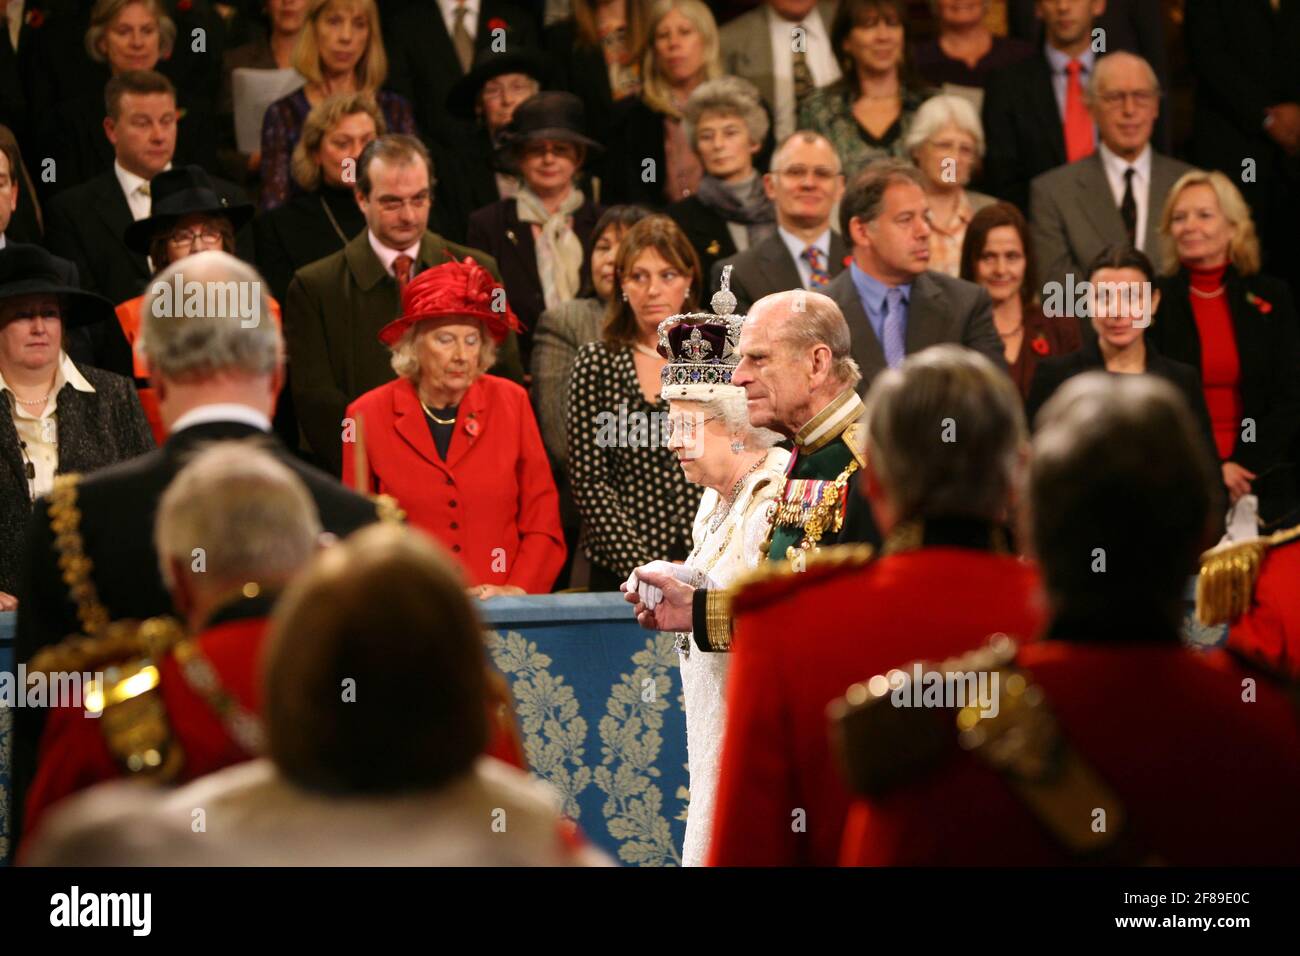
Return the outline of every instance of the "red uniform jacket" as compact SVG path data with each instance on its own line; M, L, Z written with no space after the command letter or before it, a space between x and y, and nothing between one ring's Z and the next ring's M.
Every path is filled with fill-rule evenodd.
M156 443L160 448L164 443L168 433L162 421L159 402L153 386L148 384L148 370L143 360L135 349L142 325L141 310L145 296L141 295L123 302L115 307L118 322L132 350L133 372L136 380L139 399L153 433ZM274 299L270 299L271 318L282 328L281 305Z
M1087 644L1048 639L1021 649L1016 662L1040 685L1063 736L1120 799L1135 846L1172 866L1300 864L1300 829L1295 820L1300 803L1300 729L1292 703L1264 674L1245 671L1220 651L1206 654L1181 647L1171 635L1166 644ZM850 865L1059 865L1073 861L995 772L974 755L958 751L942 765L876 800L854 802L845 832L843 861ZM1255 678L1256 701L1243 701L1244 678Z
M1268 549L1260 568L1254 591L1254 600L1249 610L1229 626L1228 645L1248 657L1259 661L1266 667L1300 681L1300 539Z
M347 417L362 423L370 485L357 491L390 494L406 513L408 523L431 534L458 558L470 584L514 585L529 593L548 593L565 560L566 550L560 522L557 491L526 390L507 380L485 373L471 385L460 404L456 425L445 462L438 454L413 383L400 378L364 394L347 408ZM343 481L356 488L356 443L343 442Z
M940 659L975 648L997 631L1027 640L1037 635L1044 620L1039 578L1035 566L1010 556L959 547L926 547L921 550L892 554L862 565L821 570L816 564L736 599L733 658L728 677L727 715L710 865L836 865L850 796L830 747L827 705L854 684L917 658Z
M82 708L66 707L51 711L42 738L36 776L28 793L24 816L24 835L34 832L41 816L57 801L94 784L126 775L110 751L103 732L102 718L88 718ZM159 686L172 736L185 758L176 782L184 782L253 757L231 739L225 724L203 695L190 685L173 653L169 653L159 661ZM260 713L260 673L257 664L268 621L263 616L224 621L204 630L193 641L218 675L222 689L250 713Z

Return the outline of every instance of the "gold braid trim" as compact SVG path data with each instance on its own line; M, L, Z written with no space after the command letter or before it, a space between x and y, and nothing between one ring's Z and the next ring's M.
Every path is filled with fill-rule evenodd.
M1202 554L1196 593L1196 614L1201 623L1210 626L1227 623L1246 613L1252 604L1258 575L1268 549L1300 538L1300 525L1276 533L1272 536L1219 546Z
M144 657L156 660L186 635L182 625L174 619L167 617L156 617L141 622L127 621L109 623L99 635L92 637L76 635L39 651L27 666L30 673L80 672L106 664Z
M80 531L81 512L77 506L77 485L81 476L75 474L56 476L49 498L49 515L63 581L68 588L69 595L77 608L77 617L85 634L93 637L108 625L110 619L107 609L101 604L93 578L94 562L85 554L83 541Z
M706 640L711 650L720 652L732 650L731 589L719 589L706 592L705 616L706 622Z

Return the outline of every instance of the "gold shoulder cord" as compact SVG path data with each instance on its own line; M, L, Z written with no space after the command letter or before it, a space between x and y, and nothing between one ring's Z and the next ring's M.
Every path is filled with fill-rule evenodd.
M1213 548L1202 555L1196 590L1196 614L1201 623L1210 626L1227 623L1246 613L1251 606L1259 572L1268 549L1300 538L1300 526L1278 532L1274 535Z
M86 555L80 529L81 513L77 505L77 487L80 476L76 474L56 476L51 492L49 506L50 526L54 536L62 578L77 609L77 615L83 632L88 636L95 636L108 625L110 618L107 610L100 601L93 579L94 562Z

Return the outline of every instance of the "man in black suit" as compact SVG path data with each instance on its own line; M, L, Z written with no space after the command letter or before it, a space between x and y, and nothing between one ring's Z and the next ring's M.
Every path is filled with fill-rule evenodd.
M774 153L770 171L764 178L764 188L776 207L777 233L745 251L715 262L710 278L710 289L720 288L722 267L732 264L731 289L737 298L737 310L745 313L752 304L768 294L800 288L823 292L843 270L848 247L842 237L831 228L830 219L834 207L844 194L844 180L838 156L829 141L819 134L803 131L790 135Z
M390 65L387 87L407 97L414 104L416 125L427 139L451 147L470 137L474 126L448 112L447 100L453 85L471 70L475 51L490 50L496 37L510 49L540 49L539 29L536 19L513 4L494 0L429 0L405 4L384 21L385 43Z
M160 449L89 475L60 477L50 495L37 501L28 528L22 563L15 642L16 661L27 662L42 648L75 633L96 634L111 620L141 619L173 612L172 604L161 578L153 537L154 512L162 492L196 447L216 440L262 437L268 449L302 478L318 507L323 529L341 536L378 519L377 505L296 458L273 437L270 420L284 376L284 343L270 312L264 284L254 269L222 252L210 251L191 256L161 272L142 308L146 357L170 437ZM14 810L21 810L23 791L32 778L43 713L26 707L15 719L13 764ZM256 312L227 308L212 316L186 315L173 295L176 275L190 288L200 288L207 303L213 287L249 290ZM60 558L81 555L72 570L61 569ZM201 339L192 334L196 321L212 327ZM15 821L10 832L22 832Z
M990 76L983 103L983 123L987 146L982 189L1027 209L1029 181L1049 169L1084 158L1095 149L1096 131L1083 99L1097 55L1092 34L1095 20L1103 10L1106 0L1039 0L1037 8L1044 25L1045 42L1040 53Z
M127 226L150 215L149 181L158 173L170 167L176 147L176 103L174 87L167 78L153 71L129 71L111 79L105 89L105 134L114 147L114 167L80 185L59 193L49 205L46 244L50 251L77 264L83 286L116 304L138 296L152 274L145 256L129 251L123 239ZM243 201L243 194L233 185L214 179L216 190L234 205Z
M928 270L930 231L927 200L920 173L910 164L888 158L869 165L850 183L841 206L842 231L852 242L852 264L824 291L841 307L850 328L852 355L860 370L859 394L865 394L875 376L888 367L897 367L906 356L942 342L956 343L982 353L1000 368L1006 368L1003 347L993 323L991 300L986 290L976 284Z
M1105 32L1107 53L1122 50L1140 55L1151 65L1161 86L1166 88L1169 82L1167 42L1162 0L1106 0L1104 12L1096 19L1095 27ZM1043 24L1036 14L1037 0L1007 0L1007 35L1041 46L1043 39Z

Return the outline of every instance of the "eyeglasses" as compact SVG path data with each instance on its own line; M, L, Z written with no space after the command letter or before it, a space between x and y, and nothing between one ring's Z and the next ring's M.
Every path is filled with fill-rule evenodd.
M1099 101L1106 109L1111 110L1122 108L1126 100L1131 99L1135 107L1149 107L1157 101L1159 94L1152 90L1139 90L1137 91L1113 91L1101 94L1097 97Z
M670 440L675 434L680 434L684 441L692 441L695 437L697 429L710 422L716 420L719 416L716 415L700 419L696 416L686 416L680 419L669 418L665 425L665 436Z
M222 232L214 227L206 227L200 230L177 230L168 236L168 242L173 246L180 248L191 248L197 239L204 246L216 246L222 243L223 237Z
M514 83L501 84L489 82L482 87L482 95L484 99L497 100L502 100L506 98L526 98L532 96L537 91L537 83L525 81L512 82Z
M421 210L430 204L431 196L427 189L407 199L387 196L379 198L375 201L383 211L391 213L399 211L409 202L413 210Z
M933 149L946 156L956 155L972 159L976 153L974 146L968 143L962 143L949 139L929 141L929 146Z
M576 145L565 142L548 142L543 141L526 143L522 148L522 152L525 157L538 158L549 153L559 158L575 159L578 151Z
M796 182L805 179L810 173L818 182L828 182L838 176L839 172L829 167L821 166L812 167L801 165L792 165L778 171L778 175Z
M648 287L655 277L655 274L642 270L637 270L624 277L623 285L638 288ZM678 281L684 276L678 270L669 269L658 273L658 277L662 284L668 285Z

